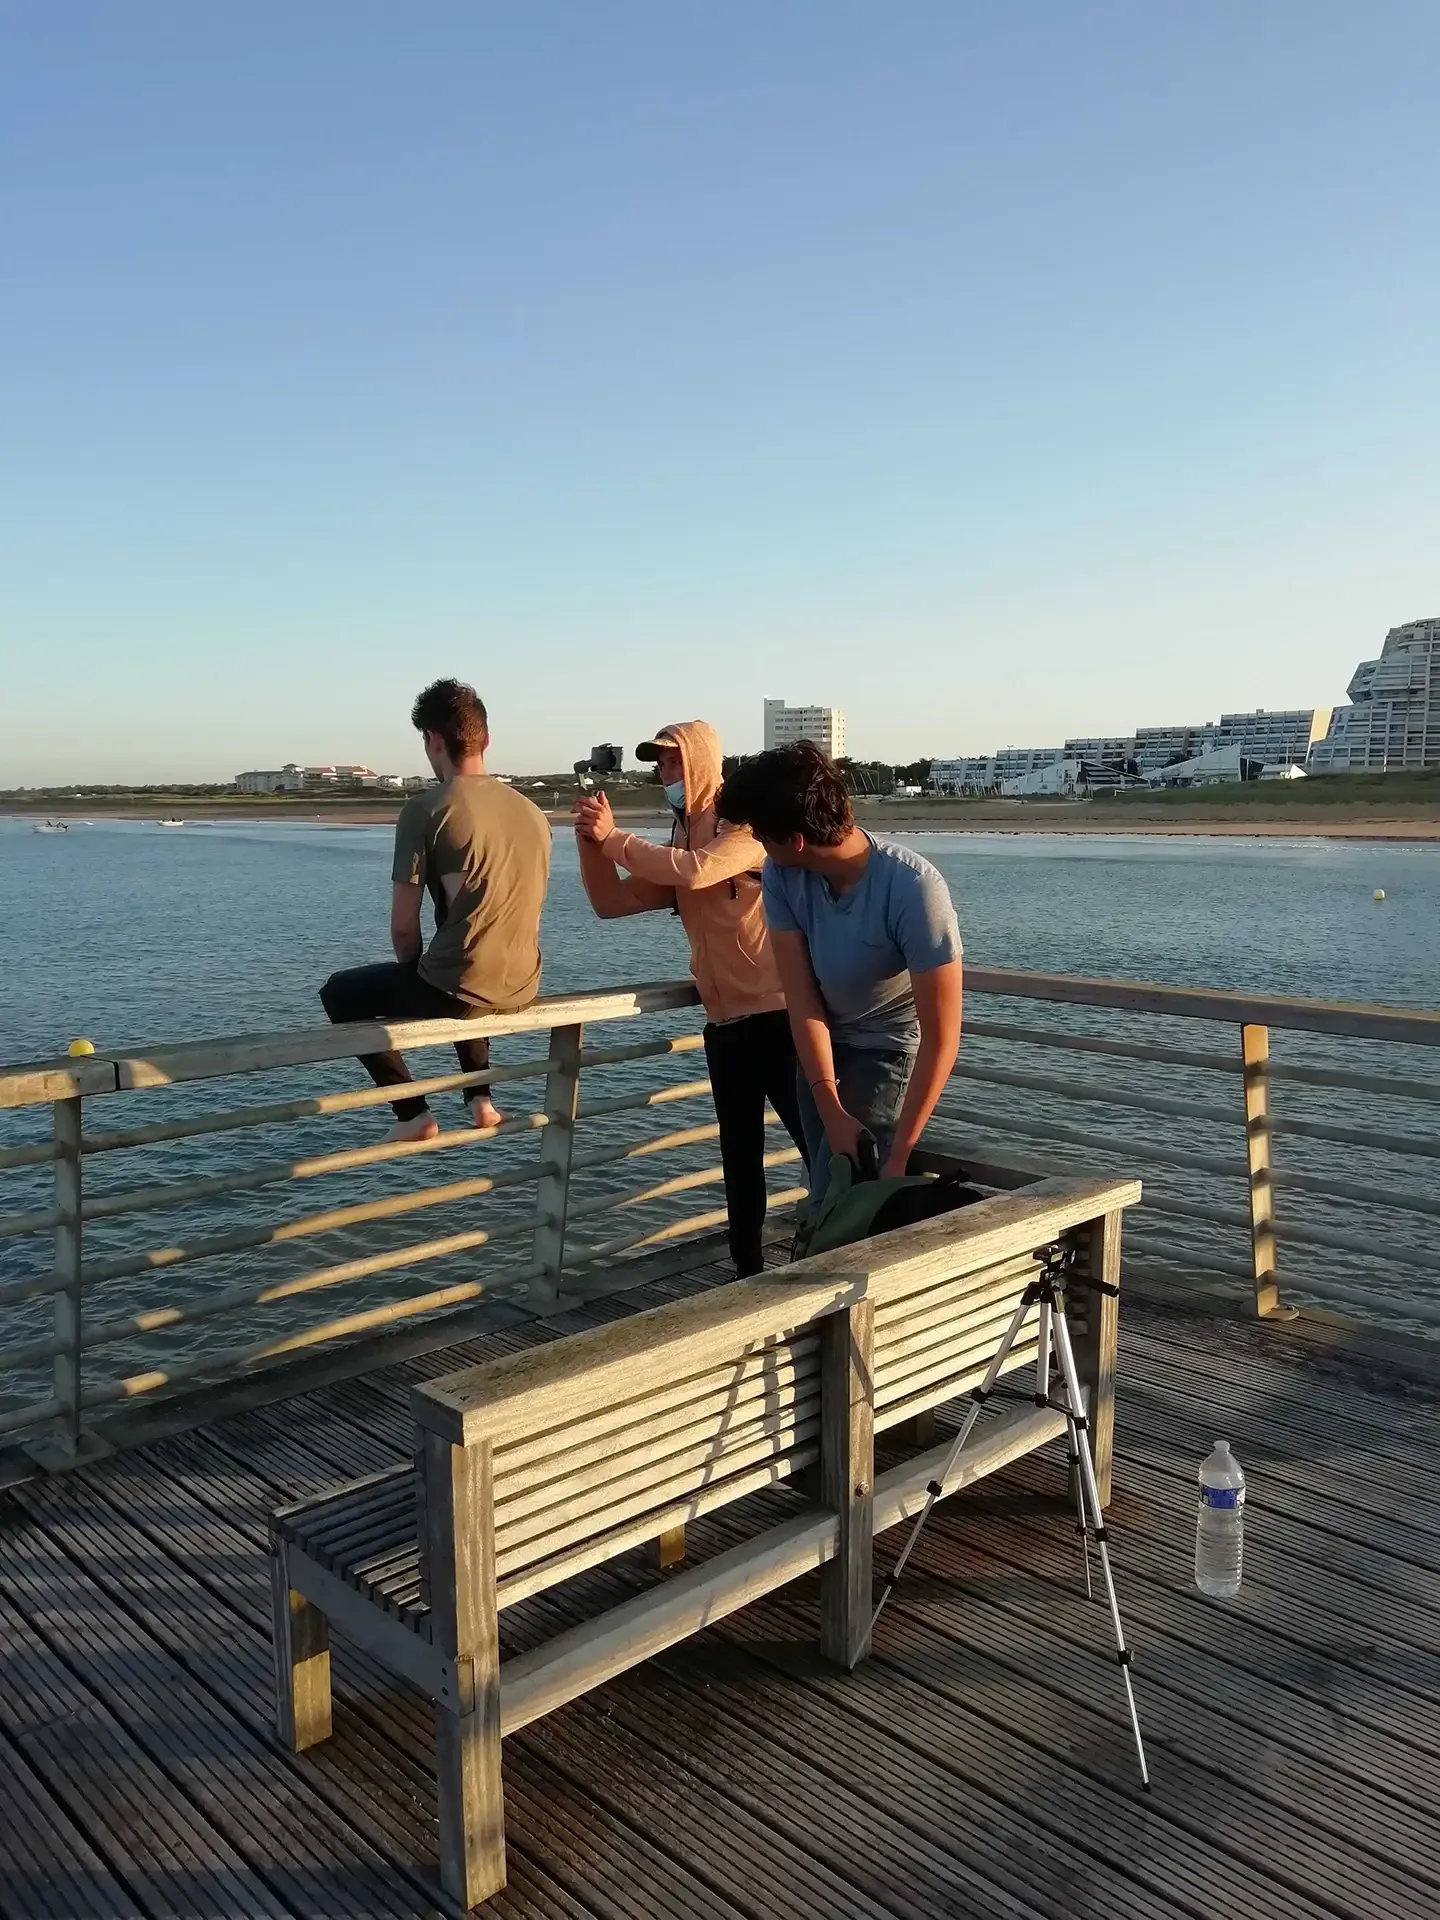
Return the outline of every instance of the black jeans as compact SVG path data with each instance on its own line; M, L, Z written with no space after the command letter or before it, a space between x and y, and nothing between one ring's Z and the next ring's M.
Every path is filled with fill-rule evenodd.
M404 1020L473 1017L476 1010L465 1002L427 983L419 976L417 963L389 962L333 973L320 990L322 1005L332 1024L371 1020ZM400 1086L413 1078L402 1055L392 1051L361 1057L360 1062L378 1086ZM484 1038L456 1043L456 1053L463 1072L482 1071L490 1066L490 1042ZM423 1096L397 1100L392 1105L398 1120L407 1121L428 1110ZM468 1098L484 1089L467 1090Z
M728 1218L729 1248L740 1278L759 1272L763 1269L762 1232L767 1208L764 1108L767 1097L801 1153L808 1157L797 1096L795 1048L785 1011L760 1013L722 1025L706 1024L703 1037L718 1124Z

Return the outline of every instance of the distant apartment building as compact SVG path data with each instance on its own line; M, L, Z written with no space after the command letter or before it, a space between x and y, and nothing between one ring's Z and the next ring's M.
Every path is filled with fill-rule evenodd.
M804 739L812 741L834 760L846 755L845 720L843 711L835 707L813 706L788 706L783 700L766 698L764 702L763 746L766 751Z
M1065 755L1078 761L1085 767L1087 776L1091 782L1123 779L1134 760L1136 743L1134 734L1123 736L1077 737L1065 741Z
M937 791L955 793L996 791L1008 782L1036 774L1068 758L1066 749L1057 747L1044 749L1007 747L992 755L968 756L931 760L930 783Z
M1348 688L1350 704L1335 708L1325 735L1310 748L1310 772L1409 771L1440 767L1440 618L1418 620L1389 630L1379 658L1359 663Z
M1133 757L1143 777L1168 765L1198 756L1215 746L1218 727L1209 723L1142 728L1135 730Z
M934 760L931 769L931 785L941 792L1002 792L1009 782L1024 780L1071 762L1083 768L1083 785L1094 786L1136 778L1154 780L1166 769L1218 754L1237 767L1242 759L1269 766L1305 766L1313 743L1322 739L1330 722L1329 708L1224 713L1218 722L1143 728L1124 736L1071 737L1058 748L1006 748L995 754Z
M1306 766L1313 744L1325 736L1331 720L1331 708L1321 707L1312 709L1278 710L1221 715L1212 752L1236 749L1245 758L1261 761L1265 766Z
M312 793L339 790L375 789L406 790L418 787L424 783L418 778L389 774L378 774L364 764L354 763L301 767L292 762L277 770L252 770L236 775L235 786L240 793Z

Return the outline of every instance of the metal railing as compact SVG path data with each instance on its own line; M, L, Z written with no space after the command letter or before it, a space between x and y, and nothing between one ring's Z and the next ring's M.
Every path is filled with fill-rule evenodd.
M700 1048L694 988L687 980L540 1001L524 1013L481 1021L352 1026L99 1053L0 1072L0 1171L19 1204L0 1215L0 1437L71 1452L114 1411L449 1311L485 1296L520 1297L541 1311L556 1300L563 1273L671 1243L724 1224L719 1197L713 1116L686 1113L710 1088L686 1056ZM1242 1281L1262 1317L1290 1312L1293 1299L1425 1327L1440 1325L1440 1262L1431 1245L1437 1193L1440 1014L972 967L962 1056L935 1129L993 1160L1142 1174L1147 1192L1127 1237L1138 1258L1195 1280ZM447 1125L429 1141L362 1141L301 1152L295 1135L385 1106L394 1090L354 1085L356 1053L428 1050L482 1034L521 1051L480 1073L432 1073L413 1090L446 1097L476 1086L540 1088L538 1103L489 1130ZM767 1159L779 1209L803 1191L783 1184L799 1156L781 1135ZM330 1202L277 1214L276 1195L316 1181ZM625 1020L641 1038L596 1046L595 1031Z
M562 1272L640 1252L724 1224L724 1206L694 1207L721 1182L713 1117L695 1121L684 1106L708 1099L709 1082L686 1057L703 1045L699 1032L655 1032L624 1045L586 1044L597 1028L627 1020L651 1029L680 1013L694 1026L695 989L686 981L540 1001L522 1014L469 1022L363 1025L96 1054L0 1073L0 1108L50 1122L43 1137L0 1147L0 1172L50 1191L0 1218L0 1436L75 1451L88 1427L113 1410L460 1307L484 1295L520 1296L540 1311L556 1301ZM482 1072L432 1073L404 1091L444 1097L479 1086L524 1090L536 1104L489 1129L446 1125L430 1140L347 1144L330 1151L284 1151L297 1128L385 1109L395 1090L352 1086L230 1105L238 1075L270 1080L339 1063L352 1080L356 1053L426 1050L483 1034L529 1046ZM280 1213L276 1195L320 1181L338 1202ZM265 1335L217 1346L211 1329L261 1318ZM784 1137L765 1162L776 1173L801 1159ZM176 1154L201 1159L208 1170L174 1176ZM804 1191L781 1182L771 1201L782 1210ZM331 1304L340 1289L362 1297L341 1314ZM482 1173L462 1162L477 1149L486 1155ZM631 1162L652 1176L634 1185L626 1176ZM443 1216L445 1231L414 1232Z

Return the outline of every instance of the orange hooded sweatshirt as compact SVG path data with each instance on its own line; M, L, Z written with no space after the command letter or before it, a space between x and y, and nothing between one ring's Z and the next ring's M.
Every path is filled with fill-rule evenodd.
M668 908L676 909L689 937L692 973L709 1019L717 1023L784 1008L785 1001L767 934L761 901L760 872L766 856L748 828L717 823L715 804L723 778L720 736L707 722L691 721L665 727L659 736L674 742L683 764L686 807L684 818L675 820L668 848L618 829L601 846L577 834L582 878L591 904L602 919Z

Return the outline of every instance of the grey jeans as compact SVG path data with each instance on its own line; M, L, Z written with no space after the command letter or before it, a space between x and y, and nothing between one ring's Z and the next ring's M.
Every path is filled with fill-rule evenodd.
M882 1165L893 1144L896 1124L917 1056L909 1050L877 1051L856 1048L831 1040L840 1105L874 1135ZM798 1087L800 1117L810 1157L810 1192L823 1197L828 1184L831 1149L802 1067Z

